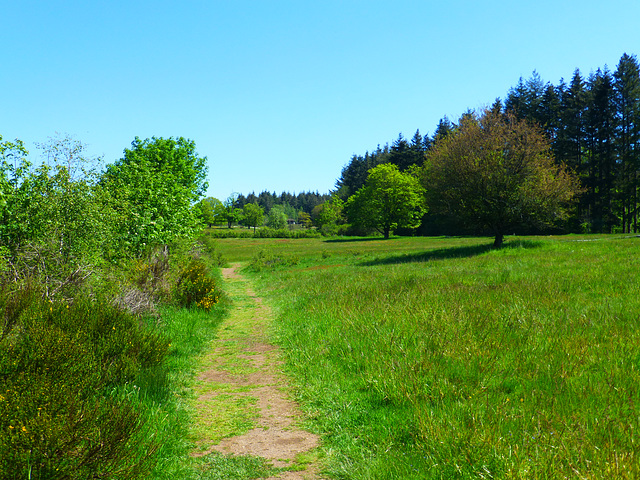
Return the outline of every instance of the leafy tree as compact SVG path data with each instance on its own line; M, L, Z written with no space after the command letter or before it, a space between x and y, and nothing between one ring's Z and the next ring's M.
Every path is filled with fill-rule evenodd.
M269 212L267 216L267 225L272 228L277 229L281 229L286 228L288 216L285 212L285 209L283 205L274 205Z
M308 228L312 225L311 216L307 213L305 211L301 211L299 212L298 213L298 222L305 227Z
M548 142L537 127L526 121L516 119L513 114L497 114L490 111L484 111L479 114L463 117L456 130L447 137L437 142L428 154L422 173L423 184L427 190L428 205L438 212L454 216L466 224L489 229L495 234L494 247L501 247L506 231L522 224L527 225L546 226L567 217L566 205L579 193L577 181L564 167L556 165L550 151Z
M363 187L347 201L345 208L350 223L367 228L372 228L382 233L385 239L389 238L391 232L400 227L406 227L413 228L418 226L425 211L424 198L424 192L416 177L408 173L401 172L395 164L382 164L372 169Z
M249 203L244 206L242 211L243 213L244 224L249 227L253 227L255 232L257 226L262 225L264 218L264 212L263 208L256 203Z
M84 145L68 136L53 138L43 146L43 156L47 161L33 169L26 158L27 152L21 142L1 144L0 187L2 194L2 207L0 211L0 247L4 265L11 264L11 276L16 280L27 277L36 278L42 281L46 288L45 295L50 297L60 294L67 295L69 289L82 285L100 263L112 244L113 218L111 211L106 205L102 190L97 187L97 175L85 166L96 162L84 154ZM76 171L76 177L72 177L70 173Z
M2 215L4 209L7 205L9 199L21 178L30 166L26 158L28 154L23 142L17 139L13 142L7 141L2 141L2 135L0 135L0 215Z
M315 207L312 212L311 217L314 225L325 235L333 235L337 233L338 225L342 223L342 216L344 207L344 203L339 196L335 195L328 201Z
M241 219L242 215L242 209L237 207L237 199L239 198L239 194L233 193L223 203L223 217L226 224L230 230L235 222L236 223Z
M195 209L197 218L203 223L209 226L226 222L226 219L224 206L221 201L213 197L207 197L196 204Z
M108 166L103 175L102 184L113 199L113 208L120 213L120 227L119 231L122 247L125 251L137 254L144 250L147 245L167 243L177 238L193 236L197 230L198 221L191 207L205 192L207 185L205 180L207 171L206 158L197 155L194 142L181 137L176 139L153 138L144 140L136 137L130 149L125 149L123 158Z

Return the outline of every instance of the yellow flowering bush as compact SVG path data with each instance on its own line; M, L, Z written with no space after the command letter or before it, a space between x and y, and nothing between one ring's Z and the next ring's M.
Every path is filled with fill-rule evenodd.
M181 306L195 306L208 311L219 301L220 295L215 279L211 277L204 262L200 259L193 258L180 273L177 284L176 291L176 299Z

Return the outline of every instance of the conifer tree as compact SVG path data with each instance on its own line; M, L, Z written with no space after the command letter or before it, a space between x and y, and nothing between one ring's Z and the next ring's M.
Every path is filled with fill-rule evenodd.
M640 166L640 68L636 57L625 53L620 60L614 75L616 115L616 150L620 167L617 185L620 190L622 226L624 232L638 232L638 197Z

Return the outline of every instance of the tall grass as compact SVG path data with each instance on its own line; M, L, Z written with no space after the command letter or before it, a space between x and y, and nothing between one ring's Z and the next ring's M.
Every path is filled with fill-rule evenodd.
M288 366L299 381L298 390L303 406L323 432L328 472L337 478L640 478L638 431L640 427L640 313L640 246L637 238L607 237L565 237L561 238L510 239L503 250L491 250L483 239L399 239L389 242L304 243L300 252L290 243L288 252L300 256L300 263L259 272L262 289L278 307L279 338L288 357ZM240 252L238 241L229 244L231 251Z

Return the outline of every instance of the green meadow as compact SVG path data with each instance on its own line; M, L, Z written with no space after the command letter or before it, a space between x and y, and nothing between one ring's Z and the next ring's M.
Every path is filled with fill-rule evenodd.
M286 354L286 365L312 429L323 435L321 456L326 474L338 479L511 478L640 478L640 448L640 238L633 236L566 236L558 237L507 237L504 248L494 251L488 238L304 239L216 239L216 248L228 262L246 262L245 273L253 275L278 316L272 333Z

